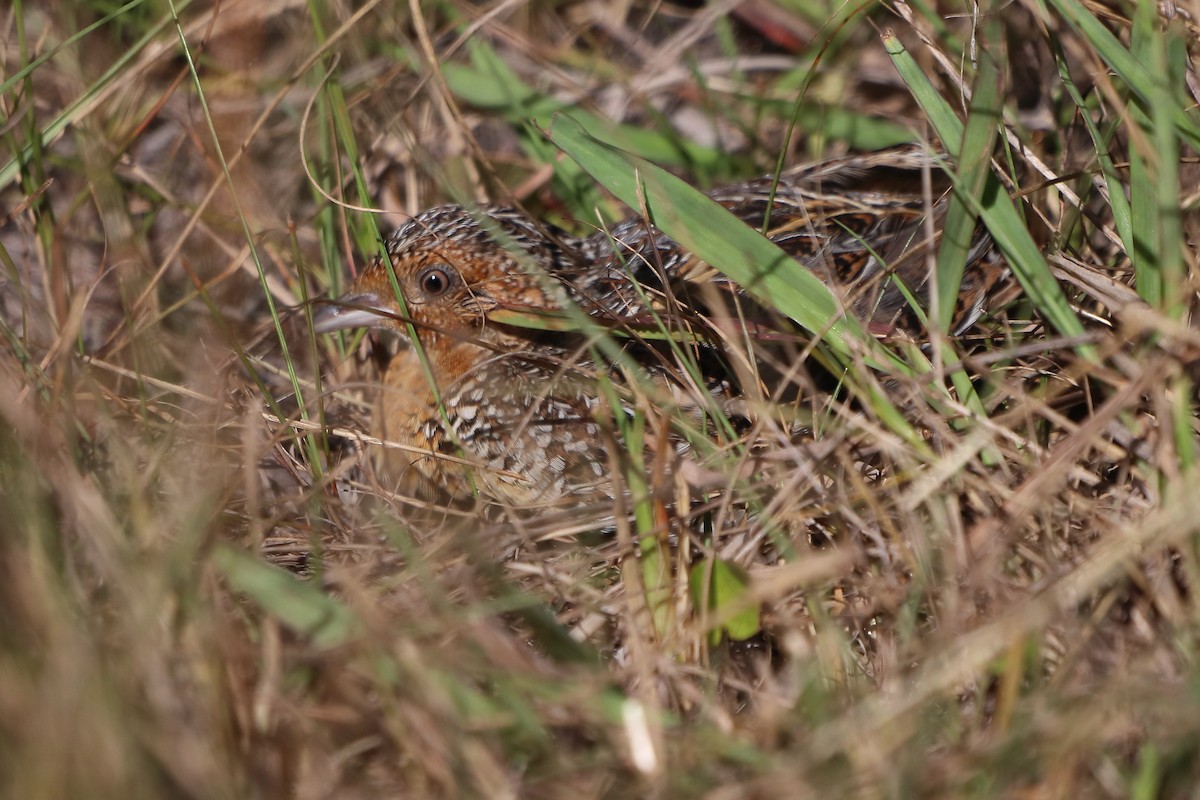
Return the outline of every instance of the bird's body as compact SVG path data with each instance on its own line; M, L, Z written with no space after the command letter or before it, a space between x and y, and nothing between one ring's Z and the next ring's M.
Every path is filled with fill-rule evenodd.
M533 358L500 355L482 356L477 352L430 353L426 348L440 397L429 390L429 380L415 348L406 348L393 358L385 374L375 416L375 432L380 438L430 452L427 456L410 449L389 449L380 461L384 475L399 485L424 496L463 498L478 490L482 496L524 506L553 502L563 497L588 495L603 484L607 463L597 455L601 432L593 413L598 403L594 393L586 391L582 381L569 374L556 374ZM467 359L483 357L468 367Z
M403 348L388 367L376 415L377 434L406 447L390 450L382 463L384 473L402 487L457 499L476 492L488 499L525 506L611 494L608 451L614 438L602 423L596 369L585 337L507 325L501 312L562 316L574 306L605 329L645 321L668 307L667 298L689 295L689 288L720 285L728 298L741 291L638 215L582 240L564 235L507 208L441 206L414 217L388 240L387 248L405 305L398 303L385 265L378 259L364 270L341 305L330 308L318 323L320 331L360 326L387 327L406 332L411 321L421 346ZM929 156L916 147L798 167L783 174L718 189L708 195L773 241L840 294L849 312L874 325L886 327L906 320L907 304L899 284L923 297L931 242L927 231L939 228L946 201L923 194L920 170L930 168ZM971 324L1003 268L987 255L991 242L977 231L955 316L957 329ZM658 383L670 383L664 370L648 367ZM607 365L602 370L613 382L621 379Z

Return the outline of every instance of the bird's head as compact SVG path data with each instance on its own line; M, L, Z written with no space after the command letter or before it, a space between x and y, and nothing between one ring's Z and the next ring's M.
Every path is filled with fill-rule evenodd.
M469 211L459 206L441 206L422 212L396 231L387 241L387 250L403 304L399 301L385 262L379 257L369 264L342 298L318 314L313 324L318 333L357 327L390 328L405 332L410 321L423 340L444 336L460 340L490 341L503 334L488 316L498 310L554 312L561 307L561 292L554 277L575 259L571 246L552 236L527 217L511 209L491 206Z

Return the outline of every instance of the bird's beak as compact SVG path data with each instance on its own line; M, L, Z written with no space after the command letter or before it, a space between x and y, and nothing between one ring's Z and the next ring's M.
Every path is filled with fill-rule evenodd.
M387 324L393 313L380 301L376 294L368 292L345 295L313 315L313 330L317 333L327 333L357 327L381 327Z

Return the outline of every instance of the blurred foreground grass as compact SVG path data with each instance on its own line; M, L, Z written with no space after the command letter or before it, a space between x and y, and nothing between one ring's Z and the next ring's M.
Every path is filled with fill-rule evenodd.
M52 8L18 2L5 12L0 147L0 795L5 797L754 796L1187 797L1195 790L1200 741L1200 675L1197 666L1198 358L1196 24L1191 7L1032 1L1002 7L747 2L740 4L504 3L146 2ZM756 428L753 450L765 469L757 491L735 483L738 449L730 446L729 486L657 539L606 536L558 516L430 509L380 490L362 456L374 366L371 344L310 336L303 302L337 290L404 215L445 200L511 202L576 231L621 218L630 199L690 210L690 196L650 163L703 188L818 157L914 140L937 141L957 158L961 230L985 220L1025 290L962 340L932 337L928 348L853 333L802 355L846 370L835 390L797 373L802 401L762 416L804 420L818 435L799 442L781 426ZM783 314L824 330L776 291ZM938 253L949 299L954 252ZM728 240L728 253L753 252L754 241Z

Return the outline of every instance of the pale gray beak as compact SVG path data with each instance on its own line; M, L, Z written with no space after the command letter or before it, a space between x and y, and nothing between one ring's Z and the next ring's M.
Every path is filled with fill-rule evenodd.
M317 333L327 333L357 327L380 327L386 325L391 314L380 302L377 296L370 293L343 296L335 304L326 306L313 316L313 330Z

